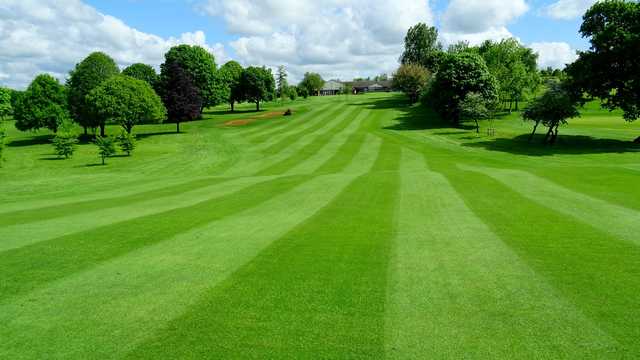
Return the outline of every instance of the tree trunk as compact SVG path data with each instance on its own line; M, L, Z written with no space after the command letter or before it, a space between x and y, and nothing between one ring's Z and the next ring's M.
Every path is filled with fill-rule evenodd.
M126 126L126 130L128 134L131 134L132 130L133 124L128 123Z
M477 119L474 119L476 126L476 131L479 135L479 124Z
M88 134L88 130L87 126L83 126L84 130L84 135L87 136Z
M101 157L102 161L102 165L105 165L105 156L103 156Z
M545 144L548 143L551 136L553 130L553 126L551 126L548 131L545 137L544 142Z
M235 111L234 107L234 103L236 102L232 101L230 102L231 108L231 112L234 112Z
M259 107L260 102L258 101L256 101L256 111L260 111L260 105Z
M516 97L515 102L515 111L519 111L519 101Z
M105 124L100 124L100 135L101 137L105 137Z
M176 123L177 128L176 126L176 133L180 133L180 123L178 120Z
M551 145L555 144L558 134L558 129L559 125L556 125L555 128L551 128L553 129L553 132L550 141L549 140L550 145Z
M538 124L539 126L539 121L536 121L534 126L533 130L528 139L529 142L531 142L537 130Z

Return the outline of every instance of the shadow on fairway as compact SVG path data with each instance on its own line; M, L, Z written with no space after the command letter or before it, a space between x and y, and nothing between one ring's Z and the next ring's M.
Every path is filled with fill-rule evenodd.
M250 114L254 113L257 114L267 111L264 109L259 110L261 111L256 111L255 109L249 110L238 110L232 111L228 109L226 110L207 110L202 113L203 117L207 115L216 116L228 115L237 114Z
M51 144L51 140L54 136L50 134L44 135L36 135L30 138L26 139L13 140L5 144L9 147L21 147L34 145Z
M497 151L520 155L537 156L547 156L559 154L573 154L577 155L586 154L640 152L640 145L635 144L631 141L625 141L613 139L605 139L579 135L559 135L556 144L552 145L547 145L543 143L544 135L536 135L530 143L528 140L529 134L523 134L510 139L498 138L487 141L468 143L461 144L466 147L482 148L493 151Z

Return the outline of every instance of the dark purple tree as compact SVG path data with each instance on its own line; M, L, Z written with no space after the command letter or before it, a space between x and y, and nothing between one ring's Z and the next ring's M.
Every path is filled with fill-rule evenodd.
M162 87L161 96L167 110L168 120L176 123L176 131L180 133L180 122L189 121L200 118L203 101L196 86L188 73L176 62L171 62L166 65L166 70L163 74L161 87Z

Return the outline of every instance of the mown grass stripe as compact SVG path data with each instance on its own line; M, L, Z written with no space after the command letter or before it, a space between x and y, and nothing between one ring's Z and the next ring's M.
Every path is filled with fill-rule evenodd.
M528 199L486 175L449 166L436 169L445 175L475 214L480 218L533 269L588 318L623 346L615 350L619 356L640 353L640 343L636 342L640 335L640 312L635 295L640 287L640 247L600 231L589 224L557 212Z
M255 207L176 235L170 239L142 248L52 283L0 305L0 339L13 339L0 345L0 358L14 359L21 357L41 358L62 356L62 352L51 350L61 343L65 344L64 358L120 358L137 344L164 326L172 319L181 315L189 306L194 304L202 293L219 283L249 261L270 244L304 221L335 198L358 174L347 176L340 175L316 177ZM29 333L29 338L15 337L15 333Z
M430 171L425 164L425 155L405 149L400 173L399 202L392 264L390 274L387 310L387 357L400 359L429 357L442 358L575 358L606 357L617 345L616 341L601 330L530 268L494 233L467 206L443 175Z
M341 192L339 196L312 217L270 246L255 259L212 290L183 316L175 320L166 328L130 354L130 358L165 356L177 358L193 358L215 354L220 357L285 358L364 358L379 357L383 353L384 309L389 243L392 236L398 174L392 170L362 175ZM397 169L400 153L398 147L388 147L383 144L385 151L381 151L374 167L387 170ZM363 206L373 210L365 213L360 210ZM372 193L372 188L381 190Z
M310 178L302 176L291 176L264 181L238 192L212 200L204 201L195 205L118 223L9 250L0 253L0 271L7 280L0 283L0 301L27 292L53 281L129 252L158 242L190 229L261 204L277 194L288 191Z
M297 129L307 127L313 120L329 111L335 107L335 104L325 104L327 105L320 106L304 114L285 123L284 131L280 126L258 134L256 135L251 135L247 137L248 141L254 144L260 144L266 142L279 135L294 131Z
M330 128L316 136L303 146L295 151L292 155L277 162L263 169L256 174L261 176L270 175L276 175L283 174L292 168L306 161L319 151L337 135L346 128L351 123L353 114L359 112L358 109L353 108L343 112L335 118L331 120ZM305 137L309 138L313 135L308 135Z

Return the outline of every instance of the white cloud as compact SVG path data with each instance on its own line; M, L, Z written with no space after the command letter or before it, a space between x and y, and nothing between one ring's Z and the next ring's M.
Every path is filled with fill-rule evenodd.
M328 0L306 1L284 0L238 0L234 1L210 0L199 7L204 13L222 19L230 32L241 36L230 44L239 58L245 65L256 64L274 67L283 63L289 71L292 82L300 80L305 71L318 71L326 78L350 78L354 76L367 76L384 72L391 73L397 66L397 60L402 50L404 36L409 27L419 22L433 24L433 17L427 0L399 0L392 2L385 0Z
M572 49L569 44L562 42L539 42L537 43L533 43L529 46L539 55L538 64L540 68L552 67L558 69L564 69L565 65L571 63L577 59L576 50Z
M542 9L543 13L548 16L555 19L566 20L570 20L581 17L597 0L560 0Z
M528 10L528 6L524 0L513 0L509 1L497 0L451 0L442 18L443 30L447 32L466 34L482 33L493 29L505 27L509 23L522 15Z
M507 38L514 37L506 26L513 21L528 11L529 7L524 0L514 0L506 2L502 0L451 0L442 17L442 39L445 44L451 44L460 41L466 41L472 44L478 44L487 39L496 41Z
M163 61L163 55L171 46L182 43L202 45L215 55L219 63L227 59L222 44L208 45L203 31L185 33L177 38L164 38L133 29L114 17L102 14L79 0L40 1L36 0L3 0L0 4L0 74L4 74L2 84L23 89L39 73L49 73L63 80L72 68L92 51L104 51L113 57L121 67L136 62L142 62L157 66Z

